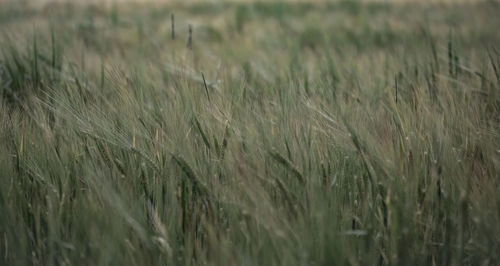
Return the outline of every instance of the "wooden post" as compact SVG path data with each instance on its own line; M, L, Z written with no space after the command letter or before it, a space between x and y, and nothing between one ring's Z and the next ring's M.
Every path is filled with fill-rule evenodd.
M188 36L187 48L192 49L192 26L190 23L188 26L189 29Z
M175 26L174 15L172 12L171 17L171 37L173 41L175 38Z

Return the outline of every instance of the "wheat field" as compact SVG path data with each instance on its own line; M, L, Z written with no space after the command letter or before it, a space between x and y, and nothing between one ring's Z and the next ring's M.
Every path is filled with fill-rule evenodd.
M1 1L0 10L0 265L498 265L500 261L500 33L500 4L496 1L236 1L232 2L128 1L93 2L89 1Z

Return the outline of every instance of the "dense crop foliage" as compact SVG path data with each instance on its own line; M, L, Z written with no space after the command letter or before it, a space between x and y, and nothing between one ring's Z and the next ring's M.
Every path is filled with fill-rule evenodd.
M188 4L116 4L110 7L64 3L39 8L12 2L0 5L0 264L9 265L361 265L387 264L398 265L491 265L500 264L500 51L500 5L493 1L458 4L362 3L358 1L343 1L326 4L277 2ZM193 25L192 46L187 48L188 25ZM171 33L171 14L175 14L175 37Z

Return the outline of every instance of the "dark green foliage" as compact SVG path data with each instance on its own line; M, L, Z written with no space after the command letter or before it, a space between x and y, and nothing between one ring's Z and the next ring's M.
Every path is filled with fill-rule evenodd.
M331 3L327 3L326 7L327 7L328 10L339 10L339 9L347 12L352 15L359 15L363 6L361 5L359 0L342 0L340 1ZM372 4L367 4L370 5Z
M46 49L40 49L38 37L34 36L31 47L25 51L23 51L11 46L2 50L3 57L0 61L0 75L2 95L3 99L10 103L22 105L26 99L31 96L38 95L48 86L57 82L62 66L62 59L59 46L58 45L53 31L50 38L51 45L50 50Z
M251 16L250 11L251 11L247 4L245 5L241 4L235 7L235 26L237 31L241 33L243 31L245 23L249 20Z
M270 1L266 2L262 1L254 2L252 6L256 13L262 16L267 17L281 18L286 15L287 16L302 16L314 8L314 5L309 3L291 3L279 1Z
M187 6L187 10L190 14L199 15L215 15L225 10L228 5L229 4L225 3L221 2L222 3L213 2L207 3L209 2L198 2Z
M323 44L324 40L324 33L317 27L313 26L309 26L300 33L299 40L300 45L302 48L306 48L316 49Z

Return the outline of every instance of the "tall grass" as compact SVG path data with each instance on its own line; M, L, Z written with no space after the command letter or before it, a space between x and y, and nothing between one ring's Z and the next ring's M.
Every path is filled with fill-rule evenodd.
M89 13L73 7L74 16L66 17L54 10L51 16L66 23L52 23L40 13L36 14L42 22L35 30L20 23L7 24L0 59L0 151L0 261L6 265L46 264L117 265L190 265L429 264L499 264L500 198L498 194L500 166L499 110L500 104L500 57L494 15L499 6L493 3L464 6L438 6L434 7L398 5L372 11L372 6L356 2L339 4L337 9L310 4L303 13L292 4L268 4L261 2L247 6L268 19L244 16L239 5L219 5L207 13L192 7L174 6L178 38L172 38L169 10L165 16L148 17L150 6L113 6L110 12L92 12L93 30L84 32L77 26L88 20ZM193 49L186 48L187 24L193 20L215 29L223 36L217 42L193 30ZM453 30L440 17L456 13L470 21ZM401 19L399 13L410 9L418 16ZM140 35L131 20L143 25ZM473 38L473 34L482 34L484 43ZM229 25L219 22L229 13ZM359 25L350 23L354 17L362 20ZM236 15L236 30L246 34L232 32ZM357 35L369 28L370 35ZM377 41L374 36L387 36Z

